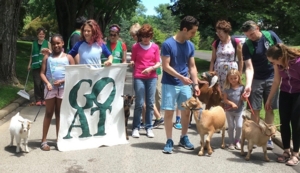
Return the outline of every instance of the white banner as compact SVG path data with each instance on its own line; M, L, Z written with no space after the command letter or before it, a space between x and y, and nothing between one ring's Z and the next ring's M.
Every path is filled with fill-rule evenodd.
M65 85L60 117L60 127L57 144L59 151L66 151L93 148L97 148L101 146L109 146L127 143L125 131L123 104L123 98L122 98L127 67L127 64L117 64L109 67L99 68L90 68L85 65L67 66L65 77L66 81Z

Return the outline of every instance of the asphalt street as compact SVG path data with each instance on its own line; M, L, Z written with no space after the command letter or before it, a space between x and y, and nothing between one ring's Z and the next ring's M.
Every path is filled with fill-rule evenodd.
M15 154L16 146L9 147L10 140L9 127L10 118L19 111L24 118L33 119L38 111L39 107L27 105L31 102L27 102L0 120L0 172L3 173L19 172L26 173L32 172L45 173L51 172L64 173L148 173L154 172L157 173L179 173L186 172L191 173L196 172L251 173L261 172L266 173L291 173L300 172L300 166L291 167L276 162L276 157L284 151L278 145L272 150L267 152L268 156L271 160L270 162L264 162L262 148L257 148L253 150L250 161L245 161L244 156L241 155L239 150L235 150L221 149L221 134L214 134L211 142L215 152L210 156L198 156L200 144L200 138L193 119L192 126L187 132L191 142L195 145L195 150L186 150L178 146L180 130L173 129L173 138L175 145L173 154L163 154L162 151L166 141L164 126L154 129L155 138L148 138L144 130L140 130L141 137L137 139L130 137L127 144L108 147L101 147L93 149L79 150L75 151L61 152L55 149L55 120L52 121L49 131L48 137L51 147L51 151L43 151L39 148L41 142L43 117L46 109L42 108L36 121L32 126L29 140L29 144L30 153ZM124 94L132 94L132 73L128 69ZM134 104L131 108L131 115L129 119L129 134L131 134L131 126ZM197 55L197 57L211 56L206 53ZM226 141L229 139L226 131ZM247 150L245 145L245 152Z

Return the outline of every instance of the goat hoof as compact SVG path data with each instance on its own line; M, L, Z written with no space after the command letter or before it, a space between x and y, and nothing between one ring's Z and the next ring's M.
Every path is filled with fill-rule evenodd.
M248 161L251 159L249 157L245 157L245 160Z
M198 156L203 156L203 152L200 151L198 154Z
M129 138L130 137L126 136L126 140L129 140Z
M223 149L225 149L225 145L222 144L221 147Z
M268 162L271 160L269 158L265 158L265 161Z
M213 151L211 149L209 152L208 150L208 155L212 155Z

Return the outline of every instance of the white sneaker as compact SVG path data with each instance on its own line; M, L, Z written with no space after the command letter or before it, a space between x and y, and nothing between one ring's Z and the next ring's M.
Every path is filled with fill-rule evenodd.
M136 127L132 132L132 137L137 138L141 137L140 136L139 131Z
M233 150L234 150L234 145L232 144L231 143L228 147L228 149Z
M273 143L272 140L268 140L267 145L267 149L270 150L274 149Z
M147 136L147 137L152 138L154 138L154 134L152 129L148 129L146 130Z
M241 150L241 147L240 142L237 142L235 146L236 151L237 150Z

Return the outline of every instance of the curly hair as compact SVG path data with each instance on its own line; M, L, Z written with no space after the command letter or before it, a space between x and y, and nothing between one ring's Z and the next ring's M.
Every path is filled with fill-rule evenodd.
M88 20L82 25L81 30L81 40L85 40L84 36L83 35L84 31L84 27L88 25L89 26L91 27L92 33L92 38L90 42L88 43L90 44L94 44L92 43L97 42L100 47L104 42L102 38L103 38L103 35L101 31L100 27L96 21L92 19L91 19L89 20Z
M215 29L218 30L222 30L226 33L230 33L232 30L232 28L230 22L229 22L225 20L219 20L216 24Z
M269 58L273 58L271 59L277 60L281 62L284 69L288 68L289 67L289 63L294 61L300 57L300 50L298 49L289 47L281 43L279 43L271 47L267 50L266 55Z
M140 38L143 36L147 35L151 37L152 39L153 35L153 29L150 24L143 24L141 28L139 30L137 36Z

